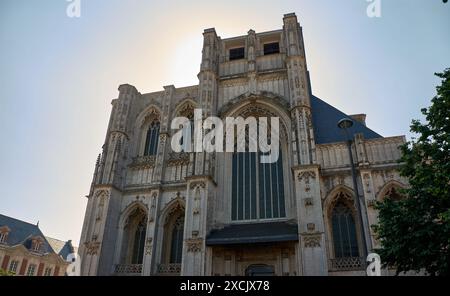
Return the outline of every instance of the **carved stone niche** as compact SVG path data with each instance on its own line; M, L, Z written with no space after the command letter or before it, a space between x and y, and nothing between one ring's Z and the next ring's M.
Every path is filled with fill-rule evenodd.
M145 254L147 255L151 255L152 251L152 243L153 239L152 237L148 237L146 242L145 249Z
M312 198L308 197L310 198L306 198L302 199L304 200L304 205L307 206L312 206L313 204L313 198Z
M315 224L313 223L308 223L307 226L307 230L311 232L315 230Z

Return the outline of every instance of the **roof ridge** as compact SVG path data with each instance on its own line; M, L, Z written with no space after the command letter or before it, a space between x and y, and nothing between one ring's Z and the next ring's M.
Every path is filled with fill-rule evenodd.
M0 216L6 217L6 218L21 222L21 223L25 223L36 227L38 228L40 227L36 224L33 224L33 223L22 220L15 218L2 214L0 214Z

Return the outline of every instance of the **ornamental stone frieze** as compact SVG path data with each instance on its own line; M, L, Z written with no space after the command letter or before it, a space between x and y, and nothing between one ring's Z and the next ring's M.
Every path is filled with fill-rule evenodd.
M153 155L149 156L140 156L133 158L132 163L128 166L132 169L140 169L151 168L155 166L155 163L156 157Z
M170 152L169 155L168 162L167 160L167 165L170 166L185 165L189 164L190 160L190 153L186 152L178 152L180 153L174 152Z

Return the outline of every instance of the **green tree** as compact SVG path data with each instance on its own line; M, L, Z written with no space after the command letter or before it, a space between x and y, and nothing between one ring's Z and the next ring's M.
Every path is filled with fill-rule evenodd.
M442 73L434 74L442 79L441 85L437 87L437 94L432 100L431 106L421 110L426 119L424 124L418 120L412 120L411 132L418 136L400 147L402 152L400 174L408 178L410 186L403 191L405 198L400 200L396 200L389 198L377 203L376 207L379 211L379 222L374 229L383 246L377 251L384 265L395 267L397 274L407 271L418 271L423 268L431 275L450 275L450 118L450 67Z
M14 276L15 274L15 273L8 271L5 270L0 268L0 276Z

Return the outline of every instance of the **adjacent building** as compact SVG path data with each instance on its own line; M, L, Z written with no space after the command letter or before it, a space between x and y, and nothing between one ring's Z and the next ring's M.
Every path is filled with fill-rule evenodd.
M162 91L141 94L133 85L120 85L118 97L112 101L112 110L102 152L97 161L88 200L79 248L82 275L336 275L365 274L365 254L379 244L370 226L378 221L374 203L406 186L408 182L398 174L399 145L405 142L404 136L384 137L366 126L366 114L348 115L312 94L302 30L294 13L284 15L282 28L267 32L248 31L246 35L222 39L213 28L204 30L202 56L197 85L178 88L172 85L165 86ZM193 121L196 108L202 108L203 116L234 117L278 117L280 121L280 156L274 164L263 164L258 161L258 153L235 153L173 152L170 141L176 132L170 128L173 118L181 116ZM343 118L352 119L353 125L344 133L336 124ZM356 189L352 177L352 165L355 169ZM347 135L352 140L350 158Z
M77 253L70 240L65 242L44 236L38 225L29 223L10 217L0 214L0 266L4 271L8 271L16 275L25 276L61 276L65 275L67 266L71 263L66 261L69 254Z

